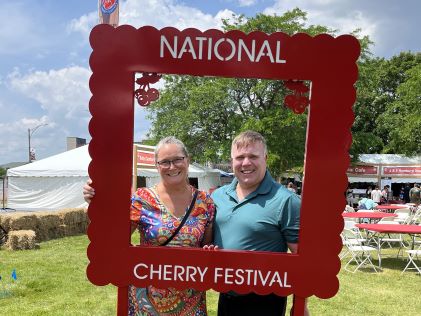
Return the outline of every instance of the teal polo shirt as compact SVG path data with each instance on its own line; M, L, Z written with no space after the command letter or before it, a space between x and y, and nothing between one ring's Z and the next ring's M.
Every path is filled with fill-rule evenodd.
M301 201L300 197L288 190L283 186L274 181L269 172L266 171L265 177L257 189L240 202L237 197L236 190L238 180L234 179L232 183L215 190L212 195L216 208L216 217L214 225L214 244L223 249L231 249L260 251L283 252L287 251L287 243L298 243L298 239Z

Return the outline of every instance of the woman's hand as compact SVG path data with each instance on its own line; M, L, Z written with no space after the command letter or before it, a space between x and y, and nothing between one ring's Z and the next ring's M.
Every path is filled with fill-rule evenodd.
M88 179L86 184L85 184L83 188L83 192L84 200L88 203L90 203L95 194L95 192L94 188L90 186L92 184L92 180L90 179Z

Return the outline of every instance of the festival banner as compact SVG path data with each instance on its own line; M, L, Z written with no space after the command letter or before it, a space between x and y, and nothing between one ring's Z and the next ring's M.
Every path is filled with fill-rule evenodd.
M99 0L99 10L98 8L99 16L99 24L109 24L113 26L113 27L117 27L119 23L119 1L117 0Z

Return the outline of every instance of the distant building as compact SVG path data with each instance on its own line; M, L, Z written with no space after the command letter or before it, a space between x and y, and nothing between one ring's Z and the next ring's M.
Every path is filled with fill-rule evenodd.
M86 139L82 138L74 137L67 137L67 151L78 148L79 147L86 145Z

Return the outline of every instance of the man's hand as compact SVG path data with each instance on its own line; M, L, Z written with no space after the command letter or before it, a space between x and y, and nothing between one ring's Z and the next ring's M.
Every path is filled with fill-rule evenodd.
M88 203L90 203L95 194L95 192L94 188L90 186L92 184L92 180L90 179L88 179L86 184L85 184L83 188L83 192L84 200Z

